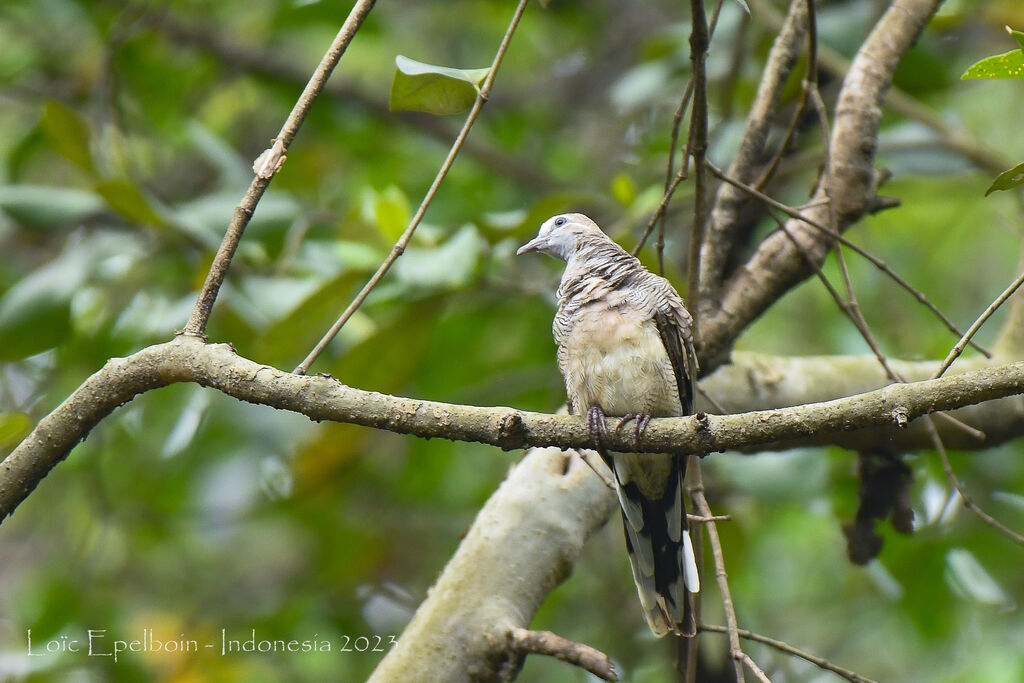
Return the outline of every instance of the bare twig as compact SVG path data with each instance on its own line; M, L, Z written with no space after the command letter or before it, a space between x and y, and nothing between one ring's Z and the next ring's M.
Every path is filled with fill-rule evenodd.
M493 86L494 79L529 0L520 0L515 11L473 105L459 133L409 225L399 238L382 264L320 341L294 371L295 374L305 374L312 364L361 305L369 294L383 278L393 264L403 253L456 158L485 103Z
M931 418L927 416L925 423L933 441L934 448L938 451L943 468L947 478L962 500L965 506L983 522L1004 534L1019 545L1024 546L1024 536L1001 523L982 509L967 495L961 482L953 470L944 445L937 431Z
M186 335L203 336L213 306L245 229L274 174L284 160L285 154L317 97L357 31L374 5L376 0L358 0L310 79L275 139L271 155L265 159L264 172L257 171L243 200L236 208L231 222L212 264L188 322L184 329Z
M669 156L666 167L666 172L663 196L663 203L667 207L669 197L681 180L686 177L689 163L689 135L682 156L682 165L679 171L675 172L675 154L679 131L684 114L692 96L694 82L692 75L687 82L684 92L673 118L670 136ZM664 263L663 258L665 223L665 207L659 205L659 209L649 222L632 253L636 255L643 246L651 233L655 224L658 223L658 236L655 244L659 262L659 274L664 275Z
M584 449L574 450L568 451L576 454L610 490L615 491L616 489L615 485L608 473L608 468L604 466L600 458L594 458L597 454L594 450Z
M836 250L848 294L846 301L826 277L820 266L792 234L786 224L769 210L769 214L777 223L781 231L791 240L795 247L803 256L808 265L818 277L843 313L850 319L869 347L890 380L899 383L905 383L905 378L893 368L874 336L861 312L852 288L852 284L842 256L841 248ZM936 415L969 434L980 442L985 440L985 433L943 412L937 412Z
M705 11L704 0L691 0L691 13L692 19L690 39L692 76L694 84L694 93L688 144L694 162L695 180L694 212L689 245L687 283L687 298L695 304L701 297L700 257L703 244L707 218L708 200L707 171L704 164L708 143L708 106L705 62L710 39ZM697 306L690 306L694 309L693 334L699 345L700 318ZM684 165L689 162L684 158Z
M536 631L515 627L507 632L507 644L510 649L520 654L538 654L551 656L579 667L606 681L617 681L618 677L612 663L607 655L590 646L570 640L549 631ZM517 672L513 671L506 680L511 680Z
M946 119L898 88L892 87L887 94L884 104L895 113L920 123L936 133L941 144L965 158L979 168L995 173L1000 173L1014 164L1012 159L978 139L969 130ZM820 45L818 61L824 71L844 78L851 69L851 61L827 45ZM784 20L783 15L771 3L764 0L749 0L753 16L773 31L781 31Z
M807 20L804 0L792 0L784 27L780 28L767 59L737 152L729 167L729 175L745 181L752 181L764 162L766 143L777 114L777 105L785 83L798 58ZM702 313L713 310L718 304L716 293L726 277L726 269L740 245L741 215L749 201L747 196L731 187L723 186L718 189L707 230L706 245L701 254L701 269L705 298L699 301L691 301Z
M674 115L670 133L669 156L666 168L665 184L662 201L650 219L632 253L637 255L648 239L655 225L658 224L658 237L656 243L659 265L659 273L664 275L664 261L663 257L664 243L665 219L669 202L676 188L687 176L690 153L690 135L687 136L687 142L683 151L681 168L675 173L675 154L678 141L678 135L682 120L693 93L694 81L692 73L687 82L681 100ZM718 0L714 9L708 31L709 36L713 36L717 25L724 0Z
M887 263L834 230L803 212L786 205L742 182L726 174L709 162L708 167L712 174L727 183L741 189L765 204L815 228L863 257L933 313L950 331L959 336L965 335L929 298L890 268ZM989 359L993 356L989 350L971 340L970 344Z
M272 51L243 44L202 26L183 22L168 13L159 13L152 23L155 29L165 34L178 44L196 46L213 54L226 63L279 82L305 82L306 76L302 68ZM350 83L329 80L322 93L348 105L357 107L373 118L389 123L399 123L449 147L456 132L439 117L417 112L392 112L385 101ZM511 155L478 139L469 139L464 145L461 154L474 160L497 173L534 189L548 191L558 183L547 175L542 168L523 158Z
M730 646L730 655L732 659L737 683L744 683L744 671L743 652L739 642L737 619L730 591L721 544L715 523L711 522L705 525L714 561L716 578L726 619ZM692 458L691 486L690 487L691 497L698 512L705 517L713 517L712 512L704 494L700 461Z
M687 516L688 522L699 523L710 523L722 521L732 521L732 516L727 514L725 515L719 515L705 516L689 514Z
M764 644L784 653L800 658L820 668L831 672L853 683L877 683L853 671L836 665L826 659L799 649L782 641L755 633L745 629L737 629L738 634L741 638ZM698 626L698 631L727 634L728 630L725 626L702 624Z
M1002 304L1013 295L1024 282L1024 271L986 308L986 309L961 337L951 350L935 374L934 378L941 377L963 351L974 335L981 327Z
M796 134L809 100L812 89L817 92L818 77L817 58L817 37L816 12L813 0L806 0L808 43L808 59L807 72L802 84L800 97L792 117L788 130L771 161L759 179L751 185L761 191L773 176ZM823 139L826 149L823 157L827 163L829 156L827 150L828 136L824 135ZM819 114L824 111L824 106L819 106ZM820 105L820 96L815 104Z
M669 151L669 156L666 168L664 195L669 195L669 188L673 181L674 160L679 130L683 116L694 90L694 71L689 78L679 105L674 115L671 129ZM659 274L664 275L664 258L665 212L662 208L658 222L658 236L655 244L659 266ZM716 28L724 0L718 0L714 9L710 24L707 32L709 41ZM682 163L681 174L684 179L689 162L691 137L688 136L685 150L682 156ZM650 233L654 223L650 223L646 229L639 242L634 254L640 250Z
M740 661L763 683L771 683L771 681L765 673L746 652L740 652Z
M687 161L684 161L682 167L680 168L664 193L662 198L649 220L643 234L631 253L635 256L641 250L657 222L665 215L668 206L674 193L678 187L687 177L688 168ZM689 156L689 143L685 151L684 160Z
M694 384L698 394L707 401L718 414L727 414L729 411L713 396L699 384Z

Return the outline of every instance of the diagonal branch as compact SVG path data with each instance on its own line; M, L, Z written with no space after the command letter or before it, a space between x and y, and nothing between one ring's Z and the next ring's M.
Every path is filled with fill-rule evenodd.
M412 681L497 681L501 670L519 668L524 654L508 646L507 633L515 628L526 628L546 595L568 576L587 538L602 525L618 504L615 497L578 457L553 449L529 450L482 509L461 544L394 647L379 664L369 682Z
M231 39L204 26L182 22L168 13L156 17L152 26L177 44L184 46L194 46L213 54L221 61L275 81L287 83L305 82L307 72L301 67L266 49L253 47ZM457 132L438 117L417 112L391 112L386 102L349 83L333 80L326 83L322 94L361 109L368 115L388 123L396 122L444 144L447 148ZM548 191L558 183L546 175L542 168L523 158L504 153L501 149L476 140L466 140L462 153L497 173L538 191Z
M872 208L877 184L874 161L883 102L897 64L916 39L939 4L939 0L895 0L879 21L860 49L843 84L836 107L835 122L829 145L830 155L827 166L827 177L822 178L807 212L812 219L842 232ZM708 366L715 366L725 359L736 336L781 296L811 273L799 252L784 234L776 233L765 239L748 262L737 270L724 286L719 306L714 313L703 318L703 343ZM793 220L789 229L819 263L831 247L832 241L801 221Z
M502 62L513 35L525 10L528 0L520 0L497 51L487 75L479 90L475 101L460 131L420 205L409 224L378 269L323 337L295 370L296 374L305 374L318 357L362 304L371 291L376 287L390 269L393 264L403 253L452 165L489 96L498 69Z
M932 130L937 136L939 143L972 163L978 168L998 174L1013 165L1013 160L1002 152L981 141L967 129L937 113L895 86L886 95L885 104L890 110L908 119L915 121ZM851 68L850 61L837 51L822 43L819 47L818 60L822 71L844 78ZM782 13L765 0L749 0L755 17L773 31L781 31L784 21Z
M829 671L853 683L874 683L876 682L862 676L851 670L835 665L826 659L799 649L784 642L743 629L737 629L737 633L742 638L767 645L781 652L797 657L815 665L824 670ZM697 628L701 632L707 632L725 634L729 633L725 626L702 624Z
M242 201L237 207L202 288L184 332L190 335L201 336L204 332L215 301L246 227L271 180L285 158L285 154L312 106L357 31L374 5L376 0L358 0L297 101L275 140L268 159L271 163L264 169L258 170Z
M849 248L869 262L912 296L938 318L950 331L959 336L966 337L969 344L988 358L993 357L989 351L963 332L922 292L916 288L889 267L886 262L848 239L840 233L803 213L778 201L747 184L742 183L724 173L709 162L708 167L712 174L726 183L746 192L769 207L774 208L818 230L840 244Z
M785 83L799 56L801 43L807 28L807 12L804 0L792 0L789 12L769 54L738 150L727 174L747 183L753 182L765 159L767 140L775 119L777 105ZM737 234L744 209L751 205L749 197L735 188L723 184L717 192L707 231L706 242L701 254L702 294L700 301L693 299L692 303L699 305L700 316L713 312L726 276L726 267L740 246Z

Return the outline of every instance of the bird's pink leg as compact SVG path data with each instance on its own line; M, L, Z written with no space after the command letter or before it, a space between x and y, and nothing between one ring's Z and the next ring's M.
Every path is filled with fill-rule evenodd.
M603 410L599 405L594 405L589 408L586 414L586 425L597 450L602 450L602 439L607 433L607 427L605 415Z
M632 421L634 422L633 446L636 447L638 445L639 439L645 430L650 420L650 415L642 413L628 413L622 417L615 429L616 434L624 425Z

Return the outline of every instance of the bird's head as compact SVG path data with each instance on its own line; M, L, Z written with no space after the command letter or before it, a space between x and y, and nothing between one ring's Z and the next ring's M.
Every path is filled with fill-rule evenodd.
M532 252L541 252L567 261L580 245L581 239L589 235L604 235L596 223L588 217L579 213L566 213L553 216L544 222L535 238L518 249L517 255Z

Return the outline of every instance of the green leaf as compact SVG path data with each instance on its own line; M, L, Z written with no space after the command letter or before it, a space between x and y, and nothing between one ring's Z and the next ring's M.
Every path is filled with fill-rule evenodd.
M84 279L84 269L75 267L61 259L28 275L9 289L0 300L0 360L5 361L19 360L51 348L63 341L71 331L70 312L71 295Z
M97 173L90 149L90 133L88 125L74 110L55 100L49 100L45 105L41 124L42 128L54 149L74 164L92 174Z
M61 225L75 224L104 210L104 203L95 193L78 189L33 185L10 185L0 187L0 209L26 227L51 229Z
M1017 31L1012 29L1008 26L1005 26L1005 28L1010 35L1016 39L1022 50L1024 50L1024 32Z
M985 193L986 196L995 191L1008 190L1024 184L1024 162L1015 167L1004 172L995 178Z
M396 278L418 287L446 289L458 289L471 283L475 277L479 264L487 249L487 243L474 226L469 224L462 227L441 246L430 248L413 247L407 250L403 258L397 262L394 269Z
M1013 51L983 59L968 68L961 77L961 79L1024 79L1024 51L1018 49Z
M410 222L410 205L408 199L401 189L393 185L374 196L373 206L376 223L383 234L391 241L396 241L402 234Z
M439 115L457 114L468 110L475 101L482 83L489 73L489 69L460 69L426 64L398 55L396 59L396 69L390 92L389 107L391 111L406 110L419 111Z
M127 180L115 180L101 180L96 186L96 190L106 201L110 208L128 220L133 223L155 225L163 227L167 225L167 221L154 209L151 203L141 190Z
M6 450L14 446L18 443L27 435L31 428L32 424L31 420L28 415L22 412L0 413L0 449Z
M1002 606L1008 608L1013 605L1013 599L983 566L971 552L963 548L951 548L946 555L946 573L947 579L951 585L966 597L985 604Z
M620 171L612 180L611 185L611 191L613 196L618 202L624 206L629 206L636 198L637 192L636 187L629 175Z

